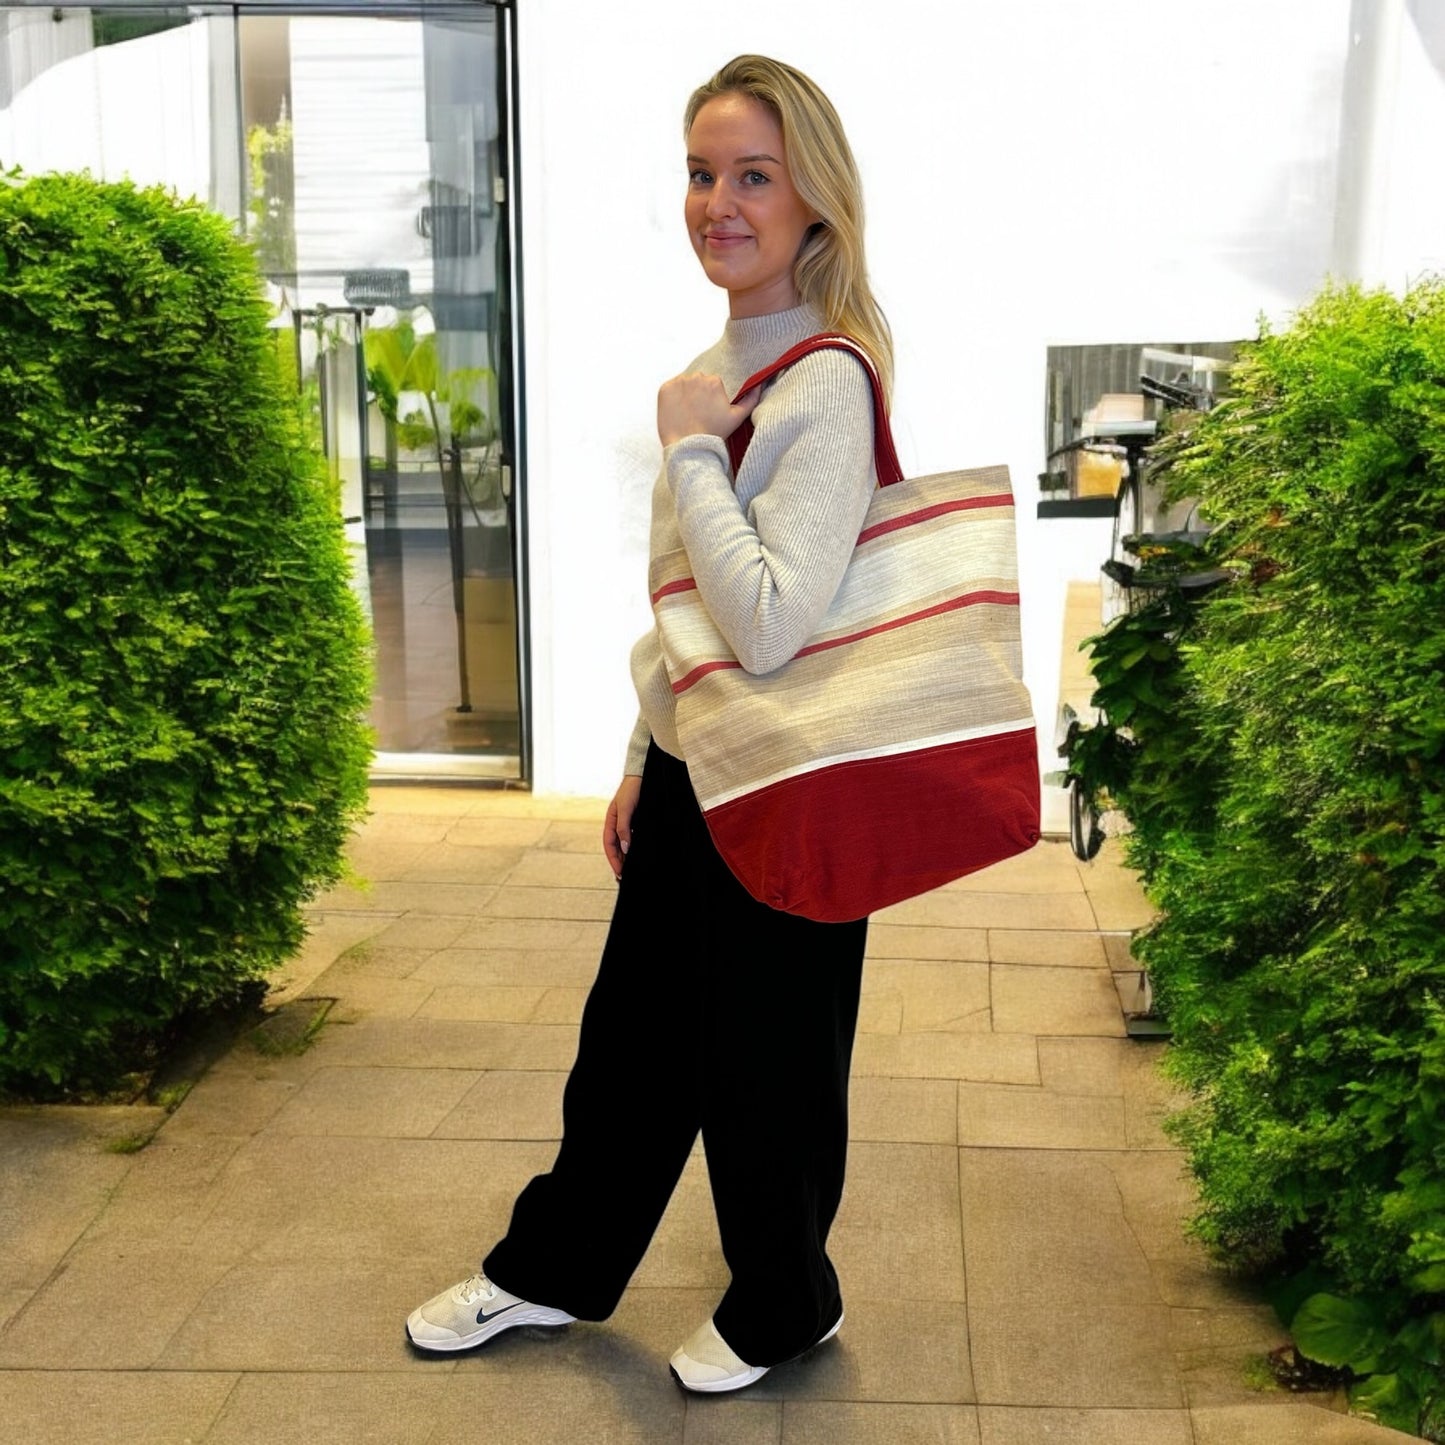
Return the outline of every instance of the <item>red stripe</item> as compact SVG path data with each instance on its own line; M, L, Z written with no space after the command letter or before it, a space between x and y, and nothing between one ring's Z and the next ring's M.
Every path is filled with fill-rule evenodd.
M655 606L660 599L667 596L690 590L696 590L696 583L694 578L686 577L664 585L651 595L651 604Z
M827 640L804 647L794 657L801 658L855 642L905 626L970 606L984 604L1015 606L1019 604L1019 593L982 590L944 601L933 606L850 634ZM704 676L714 671L740 668L741 664L732 659L720 659L702 663L672 685L673 694L680 695Z
M1010 492L969 498L953 499L911 512L863 530L858 537L859 545L881 535L952 512L991 507L1011 507L1014 501Z
M1019 593L982 590L945 601L926 609L850 634L810 645L800 650L795 656L802 657L852 643L863 639L969 606L989 603L1015 606L1019 605Z
M671 686L675 695L679 695L707 674L718 670L741 669L741 664L733 659L720 659L701 664Z

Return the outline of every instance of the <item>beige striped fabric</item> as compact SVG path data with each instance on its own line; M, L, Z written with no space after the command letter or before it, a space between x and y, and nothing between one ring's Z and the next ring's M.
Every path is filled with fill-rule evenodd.
M657 558L648 578L664 660L677 702L677 726L699 801L705 811L775 782L845 763L1033 728L1031 705L1022 681L1013 503L1006 467L989 467L897 482L876 491L842 585L816 633L789 663L772 673L754 676L743 671L709 615L682 550Z

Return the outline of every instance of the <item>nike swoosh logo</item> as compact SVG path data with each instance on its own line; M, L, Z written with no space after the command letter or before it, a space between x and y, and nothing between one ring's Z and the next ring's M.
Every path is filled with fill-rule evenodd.
M513 1309L517 1308L521 1301L518 1301L513 1304L492 1312L490 1315L484 1311L479 1311L476 1317L476 1322L480 1325L488 1322Z

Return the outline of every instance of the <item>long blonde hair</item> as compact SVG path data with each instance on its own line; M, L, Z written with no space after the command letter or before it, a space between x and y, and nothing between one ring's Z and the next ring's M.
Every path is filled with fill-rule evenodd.
M886 399L892 395L893 349L889 325L868 284L863 238L863 204L860 178L839 117L824 92L807 76L787 64L758 55L742 55L729 62L691 95L685 113L685 136L703 105L725 94L746 94L767 107L781 127L789 176L799 195L820 218L805 239L794 264L794 282L800 298L820 313L827 329L845 333L864 345L877 367Z

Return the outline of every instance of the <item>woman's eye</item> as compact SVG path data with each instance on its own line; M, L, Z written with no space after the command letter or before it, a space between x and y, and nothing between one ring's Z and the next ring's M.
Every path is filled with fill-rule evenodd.
M744 173L743 179L746 184L750 186L764 185L770 183L770 177L764 173L756 170L751 170Z
M699 169L689 171L688 178L690 184L696 186L710 185L713 179L709 172Z

